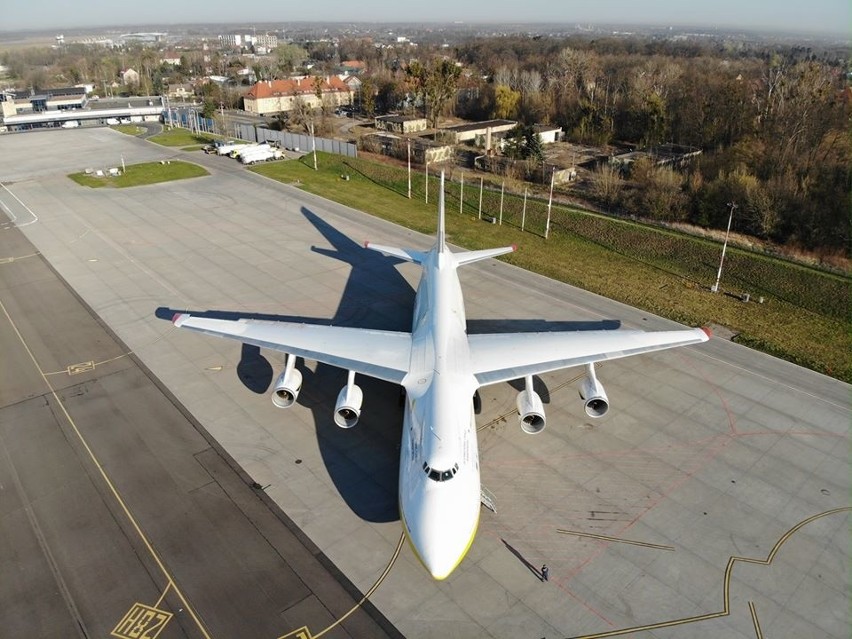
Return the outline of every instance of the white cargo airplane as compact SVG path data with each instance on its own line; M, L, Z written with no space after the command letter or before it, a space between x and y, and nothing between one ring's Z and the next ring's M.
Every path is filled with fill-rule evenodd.
M172 318L175 326L287 353L285 368L275 383L271 401L281 409L296 402L303 376L295 367L297 356L349 370L348 381L337 397L333 420L342 428L351 428L359 421L363 393L355 383L356 373L401 385L406 395L400 456L399 505L403 529L417 557L435 579L446 579L461 562L475 538L480 512L480 474L473 398L481 386L523 378L526 386L516 399L521 427L528 434L540 433L546 426L542 400L533 389L533 375L585 364L587 374L579 390L589 417L602 417L609 408L607 396L594 371L594 363L709 340L707 329L648 332L636 330L602 330L468 335L457 267L516 250L515 246L454 253L446 247L442 175L436 245L427 252L369 244L365 247L422 266L422 277L416 294L411 333L250 319L223 320L178 313Z

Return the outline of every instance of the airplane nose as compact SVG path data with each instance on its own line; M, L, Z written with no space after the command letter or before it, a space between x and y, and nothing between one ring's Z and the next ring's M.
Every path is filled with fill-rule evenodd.
M426 569L437 580L444 580L455 570L466 554L471 544L477 528L479 508L470 513L475 517L463 516L458 512L454 518L447 512L449 509L433 511L437 515L424 517L411 536L411 540L415 551Z
M463 557L462 551L457 554L453 551L440 552L435 549L428 549L432 552L428 552L424 549L421 558L426 568L435 580L444 580L449 576L460 562Z

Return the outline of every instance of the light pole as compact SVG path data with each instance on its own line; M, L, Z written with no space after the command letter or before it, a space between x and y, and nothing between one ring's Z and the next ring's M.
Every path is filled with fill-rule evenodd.
M730 202L726 205L730 208L729 218L721 255L720 263L715 284L712 286L711 291L718 294L724 260L730 231L734 209L736 209L738 205L734 202Z
M412 189L411 180L411 143L410 139L407 139L407 149L408 171L408 199L411 199L411 187Z
M428 183L429 185L428 178L428 168L429 162L427 158L425 161L425 179L426 177L425 184L425 203L428 204Z

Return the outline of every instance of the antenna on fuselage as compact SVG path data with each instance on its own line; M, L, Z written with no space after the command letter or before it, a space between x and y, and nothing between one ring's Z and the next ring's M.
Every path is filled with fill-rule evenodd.
M444 191L444 172L442 169L440 180L439 205L439 211L437 235L437 248L439 253L445 252L445 214Z

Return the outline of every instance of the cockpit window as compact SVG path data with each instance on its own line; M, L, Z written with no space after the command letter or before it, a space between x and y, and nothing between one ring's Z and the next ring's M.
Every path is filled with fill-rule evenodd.
M448 481L454 477L460 468L456 462L451 469L442 471L430 468L426 462L424 462L423 469L428 477L432 480L438 482Z

